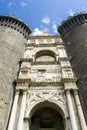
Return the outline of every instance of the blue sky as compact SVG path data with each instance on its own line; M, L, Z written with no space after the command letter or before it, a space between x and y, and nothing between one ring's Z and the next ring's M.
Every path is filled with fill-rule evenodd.
M80 12L87 11L87 0L0 0L0 14L6 14L13 15L19 18L20 18L29 25L32 29L33 36L34 35L38 35L36 34L41 33L42 30L46 30L50 33L53 34L57 34L57 26L61 24L61 22L67 18L67 17L71 15L71 16L75 13Z

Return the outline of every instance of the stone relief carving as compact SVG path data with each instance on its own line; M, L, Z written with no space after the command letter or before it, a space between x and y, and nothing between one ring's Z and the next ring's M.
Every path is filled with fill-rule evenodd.
M67 108L66 101L64 90L57 90L59 91L55 90L56 91L50 90L42 90L38 91L40 90L35 91L33 90L34 91L30 90L30 92L28 89L27 98L26 106L25 113L26 118L32 108L33 107L35 107L33 106L39 102L43 101L47 101L47 100L57 104L58 105L62 106L60 107L64 109L63 110L67 113L66 109L67 111L66 106Z
M60 82L61 78L61 74L56 74L58 75L54 74L55 75L51 74L38 75L40 76L36 75L38 74L31 75L33 74L29 75L29 77L30 77L32 82Z
M68 77L73 77L74 75L72 69L68 68L70 69L65 68L67 69L62 69L62 71L63 77L67 78Z
M27 106L31 105L35 103L40 100L52 100L56 102L60 102L61 104L65 106L66 103L64 91L60 91L56 92L57 91L53 92L55 91L43 90L39 92L33 92L35 91L28 92L27 99Z
M24 54L24 58L32 58L34 53L34 52L33 48L29 48L31 49L26 50Z
M61 75L57 76L59 75L51 75L47 76L45 80L48 82L60 82Z

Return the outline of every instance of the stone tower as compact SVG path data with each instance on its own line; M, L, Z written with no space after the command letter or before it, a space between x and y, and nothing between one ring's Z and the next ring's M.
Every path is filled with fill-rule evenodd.
M25 24L27 23L22 22L21 19L17 19L16 17L5 15L0 15L0 130L6 130L6 128L8 123L9 117L9 113L10 115L13 100L14 90L13 86L15 86L14 80L18 78L17 77L19 69L19 63L20 59L23 55L24 49L24 43L26 43L28 38L31 31L31 29Z
M83 13L85 12L79 14L75 14L74 16L68 18L58 29L59 33L60 33L63 40L66 46L66 49L69 57L70 55L72 58L71 62L73 69L74 70L76 75L78 78L78 80L77 85L79 89L79 93L82 106L82 108L83 108L86 121L87 123L87 13Z
M42 35L33 36L29 36L28 42L26 42L25 47L24 55L23 56L20 60L21 60L21 64L19 74L16 82L17 84L16 86L14 99L11 113L8 125L8 129L6 130L87 130L86 125L79 98L78 94L78 90L76 84L77 79L73 72L72 67L70 63L71 58L67 56L63 41L62 40L59 35L51 35L45 32L44 31Z

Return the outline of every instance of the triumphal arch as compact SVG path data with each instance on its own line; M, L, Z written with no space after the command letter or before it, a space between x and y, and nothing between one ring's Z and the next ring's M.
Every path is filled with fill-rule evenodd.
M18 76L16 83L16 87L13 105L12 109L8 126L8 130L82 130L83 126L85 129L85 123L83 114L78 95L78 90L76 84L77 79L72 69L72 67L70 63L71 57L67 56L63 41L62 40L57 34L57 36L49 34L48 33L44 31L42 35L32 36L30 36L28 41L25 45L25 50L24 55L20 60L21 64Z

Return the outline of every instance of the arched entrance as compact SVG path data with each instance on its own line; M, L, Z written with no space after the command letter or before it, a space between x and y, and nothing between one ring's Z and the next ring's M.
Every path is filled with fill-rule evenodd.
M64 130L63 118L62 117L58 111L52 108L48 107L44 107L42 108L41 108L33 113L32 117L31 118L31 123L30 130Z

